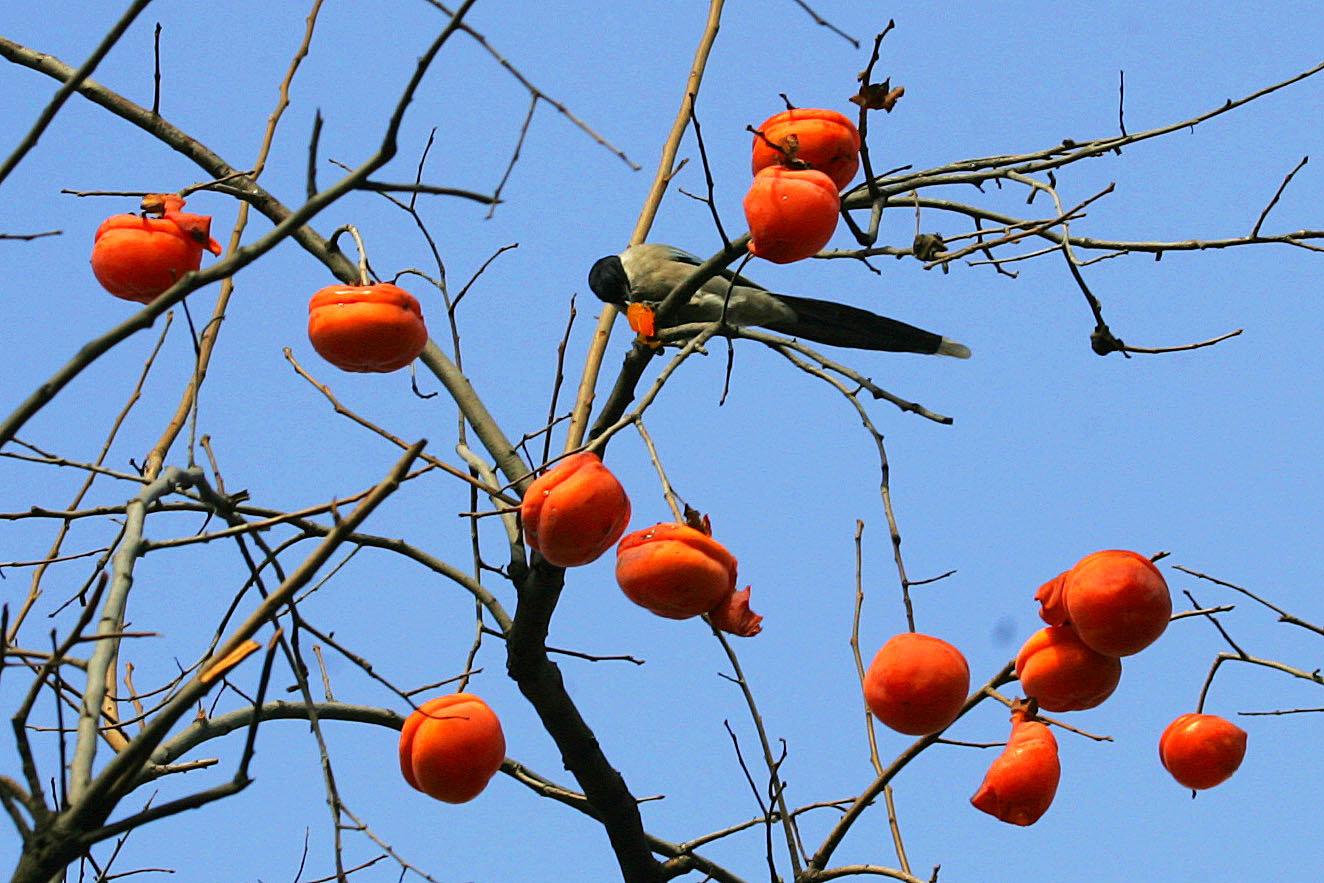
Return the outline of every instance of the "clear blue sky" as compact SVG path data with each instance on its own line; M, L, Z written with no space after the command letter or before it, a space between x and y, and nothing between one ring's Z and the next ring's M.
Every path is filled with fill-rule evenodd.
M1170 570L1176 562L1257 590L1287 610L1324 621L1317 591L1321 492L1319 254L1280 245L1104 261L1085 270L1115 334L1135 346L1181 344L1246 330L1215 348L1127 360L1088 349L1094 325L1057 255L1015 265L1018 279L956 265L945 276L912 260L810 262L746 273L775 290L840 299L939 331L971 346L971 360L835 352L885 388L956 418L942 427L880 403L870 413L885 434L906 565L912 580L957 570L949 580L914 591L919 629L956 643L979 683L995 672L1038 625L1033 592L1080 557L1101 547L1171 552L1164 564L1178 610L1189 588L1203 605L1237 604L1222 618L1246 652L1313 670L1321 644L1233 593ZM867 45L862 50L816 26L793 1L729 4L697 105L727 230L743 230L740 207L749 178L747 125L797 103L849 110L869 41L893 14L878 73L907 88L894 114L871 118L875 168L1034 150L1117 131L1118 70L1126 71L1126 126L1132 133L1193 116L1319 63L1324 29L1311 5L1251 14L1229 4L926 4L914 7L818 0L817 11ZM795 806L856 795L873 778L848 638L854 599L853 533L865 521L865 654L906 626L879 493L877 455L853 410L835 393L754 344L737 344L731 395L720 408L726 347L715 345L668 386L646 421L676 488L738 558L765 633L737 644L773 739L785 739L788 798ZM1229 665L1219 674L1206 710L1236 719L1251 734L1242 770L1194 801L1158 765L1157 738L1167 721L1192 708L1213 655L1226 648L1210 623L1187 618L1125 667L1121 687L1105 706L1069 717L1111 744L1059 733L1064 777L1054 806L1036 826L1005 826L970 807L992 751L939 745L894 783L913 872L953 883L1022 879L1029 872L1054 881L1316 880L1324 850L1317 834L1324 716L1236 717L1236 712L1322 706L1319 688L1263 669ZM469 202L421 197L422 216L438 240L453 291L502 245L519 244L492 264L459 307L466 373L513 438L545 421L554 357L572 294L580 313L566 356L574 383L598 307L585 274L595 259L624 247L649 184L706 12L705 3L478 3L468 21L544 92L571 109L645 168L636 174L543 103L494 218ZM306 338L306 299L332 278L290 242L236 276L236 289L200 407L229 488L248 488L255 504L294 510L374 483L397 457L392 448L334 413L283 359L284 346L352 409L458 463L453 405L411 394L408 377L339 374L315 355ZM633 654L645 665L561 659L572 695L636 795L650 833L680 842L757 815L722 722L728 719L752 759L757 753L748 715L719 648L700 621L659 620L620 594L608 558L570 573L550 642L589 653ZM6 414L87 340L131 314L132 306L104 294L86 264L93 229L135 199L75 199L69 190L174 190L207 177L142 132L75 97L0 192L0 232L64 231L33 242L0 242L0 414ZM1305 154L1320 154L1324 76L1184 132L1062 170L1057 183L1067 205L1117 185L1072 231L1081 235L1140 240L1223 238L1248 232L1282 179ZM475 802L458 808L430 801L400 780L395 732L327 725L337 780L348 805L403 856L442 881L610 881L617 867L600 827L501 775ZM305 3L231 2L153 5L103 64L95 78L149 105L153 22L162 22L162 115L241 168L255 155L277 85L302 32ZM253 785L222 804L176 817L130 837L115 868L175 867L175 880L294 880L307 831L307 880L330 874L330 824L313 740L304 724L277 722L263 727ZM319 181L371 154L395 97L444 17L420 0L326 4L263 180L293 206L303 194L307 145L315 110L324 116ZM363 551L305 604L305 615L409 688L461 672L473 631L472 600L456 587L383 552ZM501 178L528 103L527 92L471 41L457 38L441 55L405 119L399 157L379 178L412 179L422 144L436 127L425 181L489 191ZM132 627L160 634L125 647L141 689L170 677L177 659L194 659L246 572L231 546L152 553L137 569ZM157 331L132 337L75 382L23 430L21 438L74 459L92 459ZM469 565L466 491L457 481L429 476L389 500L366 529ZM77 65L123 5L55 0L0 10L0 34ZM471 689L487 698L505 723L509 756L569 785L557 751L504 671L504 648L487 638ZM432 266L411 219L372 193L337 203L313 225L325 235L346 222L362 229L376 271ZM191 372L192 354L182 314L108 462L118 470L153 445ZM0 512L67 505L83 475L0 459ZM642 443L629 433L613 443L608 459L633 498L635 527L670 518ZM56 86L36 72L0 64L6 155ZM705 207L672 190L652 239L708 255L720 245ZM1263 228L1273 233L1320 227L1324 172L1307 164ZM874 807L836 854L836 862L896 864L882 807ZM761 828L716 843L706 851L747 879L764 879ZM53 567L27 643L42 644L46 615L88 578L86 559ZM54 522L0 522L0 560L44 555ZM330 671L337 699L404 709L402 702L333 656ZM941 194L1006 212L1048 217L1021 189L971 188ZM996 742L1006 736L1006 710L990 701L950 733L953 739ZM198 756L222 755L219 768L162 783L160 800L228 778L239 739ZM216 217L213 234L224 242L238 204L217 194L197 194L188 208ZM103 546L114 524L79 523L67 552ZM882 225L887 244L909 245L914 219L889 210ZM7 567L0 597L12 607L27 593L29 570ZM676 186L697 194L705 188L693 139ZM200 519L152 519L151 538L189 535ZM811 852L837 815L824 809L802 817ZM968 232L968 222L926 212L922 227L950 235ZM123 502L129 483L99 480L89 502ZM347 835L346 863L365 861L380 851L364 837ZM620 327L605 360L603 398L627 343ZM6 718L25 684L11 670L0 685ZM19 843L8 824L0 828L0 867L11 866ZM419 283L420 298L439 341L440 299ZM910 743L879 729L884 763ZM215 286L190 299L195 320L210 314ZM388 859L354 880L396 880ZM496 523L484 524L487 554L500 561ZM17 770L11 741L0 751L0 774ZM510 610L509 586L486 577Z

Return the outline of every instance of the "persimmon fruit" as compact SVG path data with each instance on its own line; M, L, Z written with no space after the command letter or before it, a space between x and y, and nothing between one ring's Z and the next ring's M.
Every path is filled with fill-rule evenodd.
M735 590L737 561L726 548L706 534L690 526L677 523L662 523L625 535L617 546L616 578L625 595L635 603L662 617L684 619L707 613L726 601Z
M560 567L578 566L592 562L616 543L627 527L631 513L630 502L621 484L595 453L584 451L567 457L536 479L525 492L521 506L521 516L526 542L549 562Z
M1056 739L1046 725L1029 717L1024 709L1017 708L1012 715L1012 730L1004 750L991 764L978 790L971 798L972 806L1005 822L1021 826L1032 825L1043 816L1051 805L1059 784L1061 771Z
M407 366L422 352L429 338L419 302L412 294L390 282L364 285L333 285L322 288L310 299L308 333L314 349L327 361L344 371L364 373L387 373Z
M774 165L759 171L743 203L751 238L748 249L754 255L776 263L790 263L816 254L831 239L839 218L840 202L836 187L826 174L812 170L794 170Z
M1044 710L1059 712L1082 710L1097 706L1109 697L1119 684L1122 668L1120 659L1099 653L1087 646L1069 625L1044 627L1031 636L1021 648L1016 657L1016 672L1026 695L1037 700Z
M455 693L430 700L417 708L406 718L399 741L399 758L402 775L410 786L441 801L458 804L470 801L483 791L492 777L499 769L505 756L505 738L498 718L484 700L470 693Z
M1165 769L1181 784L1189 788L1199 790L1211 788L1228 779L1239 767L1245 755L1247 744L1247 733L1226 719L1216 715L1190 713L1179 716L1165 729L1159 740L1160 759Z
M185 200L173 194L151 194L143 199L144 214L120 214L109 217L99 226L94 236L91 265L95 278L108 292L119 298L145 304L153 301L186 274L199 269L203 249L219 256L222 247L210 236L211 216L182 212Z
M855 124L840 112L819 108L793 108L772 116L760 125L754 138L752 152L752 171L756 174L765 168L797 161L829 176L838 191L847 186L855 176L859 168L861 139Z
M866 672L863 687L866 703L873 714L887 727L907 735L926 735L944 729L955 720L968 697L970 676L968 665L960 650L938 637L906 631L889 639L876 654Z
M1171 595L1162 574L1146 556L1128 550L1105 550L1086 556L1067 571L1040 587L1034 598L1041 603L1040 617L1051 626L1070 622L1082 641L1097 652L1118 657L1133 655L1153 643L1166 629L1172 613Z

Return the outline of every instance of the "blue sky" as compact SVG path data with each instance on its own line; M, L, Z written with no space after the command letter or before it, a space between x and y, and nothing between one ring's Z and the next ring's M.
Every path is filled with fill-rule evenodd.
M1177 563L1244 585L1308 620L1324 619L1316 590L1320 507L1320 255L1282 245L1226 250L1117 258L1084 270L1115 334L1135 346L1181 345L1243 327L1241 337L1196 352L1099 358L1088 349L1093 319L1058 255L1016 264L1017 279L960 263L947 274L880 257L876 276L852 261L751 262L745 272L772 289L842 300L936 330L971 346L972 360L833 352L889 390L956 419L943 427L874 402L869 413L885 435L908 575L957 574L914 592L918 627L960 646L979 684L1038 626L1034 589L1097 548L1161 551L1176 607L1236 603L1221 620L1247 652L1313 671L1321 644L1246 599L1168 568ZM646 418L672 483L737 557L766 630L737 648L771 736L786 741L788 798L795 806L855 795L873 779L850 647L856 519L864 520L862 642L868 655L905 624L871 442L846 400L753 343L737 343L730 398L720 406L726 346L686 363ZM1236 712L1321 706L1319 688L1260 668L1225 666L1206 709L1232 718L1251 733L1246 763L1231 780L1193 801L1158 765L1157 734L1193 704L1222 639L1208 622L1187 618L1125 666L1115 697L1070 721L1116 741L1100 744L1059 731L1064 776L1053 808L1031 829L1006 827L968 806L993 751L942 745L923 754L894 783L901 826L915 874L953 882L1020 879L1019 861L1054 881L1309 881L1317 875L1321 716L1236 717ZM580 312L567 350L567 374L576 381L598 309L584 278L593 261L626 245L679 99L707 7L693 2L478 3L468 21L524 74L645 168L636 173L542 103L494 218L472 202L425 196L418 202L456 290L500 247L519 243L487 268L458 310L466 372L512 438L542 426L570 297ZM1131 133L1185 119L1318 64L1323 30L1308 4L1260 16L1221 4L922 4L911 8L818 0L817 11L865 43L894 16L877 71L907 88L894 114L870 118L875 168L1029 151L1116 132L1119 69L1126 72L1125 124ZM292 242L241 271L199 411L228 483L264 506L294 510L377 482L397 453L341 417L283 360L282 347L359 413L454 463L455 413L446 397L415 398L406 375L343 375L316 357L305 335L307 299L333 277ZM637 655L647 664L559 660L570 692L636 795L666 795L642 806L649 832L680 842L757 815L722 722L755 754L754 732L721 650L702 623L659 620L629 603L614 585L610 557L570 572L549 641L589 653ZM64 231L32 242L0 241L4 415L87 341L133 310L100 290L86 265L93 229L137 200L64 196L71 190L173 190L207 178L183 157L77 97L0 190L0 232ZM1117 184L1072 231L1105 239L1173 240L1244 235L1300 157L1320 154L1324 78L1316 77L1197 127L1058 171L1058 189L1069 206ZM500 775L471 805L440 805L403 785L390 730L328 724L331 755L345 802L400 854L441 881L611 880L617 866L598 825ZM94 76L143 105L151 102L152 23L162 22L162 115L241 168L251 162L307 11L303 3L153 4ZM321 183L371 154L397 94L444 18L422 0L326 4L263 178L290 206L300 201L314 112L323 114ZM116 868L174 867L180 880L293 880L308 835L307 880L331 873L330 828L315 745L304 725L278 721L262 728L252 787L227 802L157 824L130 837ZM817 26L790 0L728 6L697 104L724 224L741 231L751 125L793 102L842 109L869 54ZM303 613L406 688L459 674L474 631L470 596L404 560L366 549L307 601ZM425 181L483 191L500 181L527 109L528 93L473 42L457 38L441 54L404 121L400 156L376 178L409 181L430 130L438 131ZM137 567L131 626L160 635L127 648L140 687L161 682L198 653L246 572L230 546L154 552ZM21 431L21 439L77 460L94 458L157 336L154 327L99 360ZM396 494L366 526L468 567L467 491L431 475ZM77 65L107 30L120 5L54 0L0 10L0 34ZM191 373L192 348L180 314L107 463L125 471L154 443ZM313 221L319 233L357 224L380 275L432 264L411 219L375 194L346 197ZM505 673L503 647L487 638L472 685L502 716L510 757L570 785L554 745ZM83 475L0 458L0 512L67 505ZM641 527L670 517L643 444L627 432L608 451ZM706 256L721 246L705 206L672 189L650 236ZM1267 233L1320 228L1321 173L1316 159L1299 173L1263 226ZM0 83L12 144L54 93L54 81L5 63ZM883 808L871 809L834 859L895 865ZM89 577L87 559L54 566L25 642L44 643L49 613ZM0 521L0 561L40 558L54 536L55 522ZM713 844L705 853L748 880L767 875L759 828ZM1014 185L930 193L1032 218L1050 211ZM337 699L404 710L403 703L342 660L328 657ZM979 742L1005 738L1006 710L990 701L957 724L951 738ZM241 742L218 744L219 768L161 783L161 800L225 779ZM226 242L238 204L216 193L189 199ZM116 526L84 520L65 543L67 553L104 546ZM705 190L694 140L686 138L677 188ZM194 517L153 517L148 534L159 539L198 531ZM0 597L13 608L28 591L29 570L6 567ZM888 210L882 240L908 246L914 214ZM604 398L628 341L621 326L612 338L598 395ZM410 282L440 341L444 312L436 294ZM819 809L801 821L811 851L837 816ZM134 486L105 478L88 503L123 503ZM923 229L956 236L968 222L925 212ZM348 834L347 865L379 854L371 841ZM25 686L12 670L0 685L7 717ZM0 866L12 865L19 841L7 825L0 834ZM210 314L215 285L190 296L195 321ZM387 859L353 879L395 880L400 868ZM910 739L879 729L884 763ZM488 519L483 547L500 561L501 531ZM514 592L487 574L510 610ZM18 769L7 747L0 774ZM246 242L269 228L253 219Z

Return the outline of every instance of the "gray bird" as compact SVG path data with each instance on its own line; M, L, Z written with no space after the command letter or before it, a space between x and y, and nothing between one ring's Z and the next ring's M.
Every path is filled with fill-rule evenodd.
M758 326L786 335L833 346L871 350L943 355L964 359L971 355L966 346L943 336L855 307L834 302L773 293L744 277L727 270L709 280L667 320L672 324L709 323L720 319L725 302L727 323L734 326ZM600 258L589 271L589 286L598 298L623 310L632 304L656 305L703 262L695 256L669 245L647 244L631 246L620 254Z

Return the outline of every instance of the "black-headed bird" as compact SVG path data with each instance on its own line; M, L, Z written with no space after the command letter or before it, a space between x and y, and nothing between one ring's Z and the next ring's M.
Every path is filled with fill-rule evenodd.
M668 317L669 324L710 323L721 319L725 305L725 321L732 326L756 326L813 342L846 348L942 355L965 359L971 354L965 345L937 334L859 308L834 302L773 293L743 276L726 270L704 283L689 301ZM628 247L623 253L598 259L589 272L589 286L598 298L630 313L632 327L646 336L652 336L650 309L660 303L673 288L689 277L702 261L695 256L669 245L645 244Z

